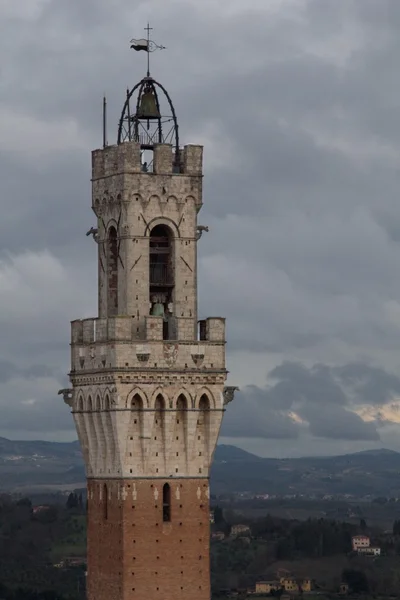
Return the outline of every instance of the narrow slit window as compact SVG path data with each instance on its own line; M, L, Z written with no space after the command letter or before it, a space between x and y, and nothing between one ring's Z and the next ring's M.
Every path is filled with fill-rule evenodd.
M107 486L108 485L104 484L103 489L103 516L104 520L107 520L108 518L108 491Z
M166 482L163 487L163 521L166 522L170 522L171 520L171 494L170 485Z

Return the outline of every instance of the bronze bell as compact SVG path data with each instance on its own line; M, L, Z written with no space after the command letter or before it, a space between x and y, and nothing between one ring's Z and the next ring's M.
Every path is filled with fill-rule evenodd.
M141 98L140 104L137 116L140 119L156 119L160 118L160 114L157 105L155 96L153 90L149 90L144 92Z

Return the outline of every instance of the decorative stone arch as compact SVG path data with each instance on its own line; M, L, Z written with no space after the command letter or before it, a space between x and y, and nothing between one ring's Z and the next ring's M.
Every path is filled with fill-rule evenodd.
M113 394L109 387L106 387L103 392L102 397L103 401L102 403L103 409L108 410L112 408L112 401L113 397L116 397L116 394ZM107 397L108 399L108 408L107 405Z
M186 400L187 405L187 409L191 409L194 408L194 403L193 399L191 395L186 389L182 388L177 393L174 398L173 403L173 408L177 408L178 400L182 395Z
M199 390L198 391L196 395L195 404L195 408L200 410L202 408L200 405L200 400L201 402L203 396L208 399L209 405L209 406L208 410L213 409L215 409L215 401L214 397L212 393L208 388L204 387Z
M73 409L77 412L81 412L85 411L85 396L84 391L80 388L76 391L75 396L76 400L75 405L75 409Z
M193 195L189 195L185 197L185 203L188 203L193 202L194 206L196 204L196 200Z
M136 396L137 396L141 399L142 407L143 408L149 408L149 404L148 399L146 395L142 390L138 388L134 388L128 395L126 404L126 408L130 409L134 408L132 405L132 401L133 403Z
M94 401L94 405L93 403L94 409L94 410L98 411L102 410L103 404L102 399L102 395L100 389L97 389L93 395Z
M156 217L147 223L144 235L147 237L150 237L151 232L155 227L159 225L163 225L171 230L172 236L174 238L180 238L180 232L178 227L173 220L169 218L164 216L165 217Z
M160 412L165 411L167 407L167 402L164 394L160 393L156 396L154 403L154 410Z
M177 399L176 402L176 411L178 412L185 411L189 410L191 405L189 404L187 396L184 394L180 394Z
M166 409L170 408L170 400L162 387L158 387L153 393L151 397L150 403L150 407L151 409L155 409L156 408L156 404L157 398L159 395L163 397L165 406L165 410Z
M202 394L202 395L199 400L199 404L198 407L200 411L209 411L211 407L209 396L206 394Z
M136 192L131 192L130 197L130 201L141 202L143 202L143 198L142 198L141 194L140 194Z
M91 394L89 394L87 398L86 404L87 406L87 411L93 411L95 405Z

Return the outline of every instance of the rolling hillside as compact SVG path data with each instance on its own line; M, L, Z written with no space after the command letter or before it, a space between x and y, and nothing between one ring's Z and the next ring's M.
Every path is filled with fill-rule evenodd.
M261 458L233 446L220 445L216 448L211 478L213 493L238 492L248 491L258 493L281 494L348 494L380 496L400 496L400 454L389 450L368 451L340 456L319 458L275 459ZM35 441L13 441L0 437L0 489L4 491L16 490L57 489L72 487L83 487L85 479L83 464L78 442L62 443Z

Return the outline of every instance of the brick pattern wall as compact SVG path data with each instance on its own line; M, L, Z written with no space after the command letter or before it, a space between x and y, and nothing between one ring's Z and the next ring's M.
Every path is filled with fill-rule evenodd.
M209 541L209 485L207 479L179 479L171 478L167 480L150 479L112 480L88 480L88 600L184 600L210 600ZM163 486L166 482L170 487L170 522L163 522Z

